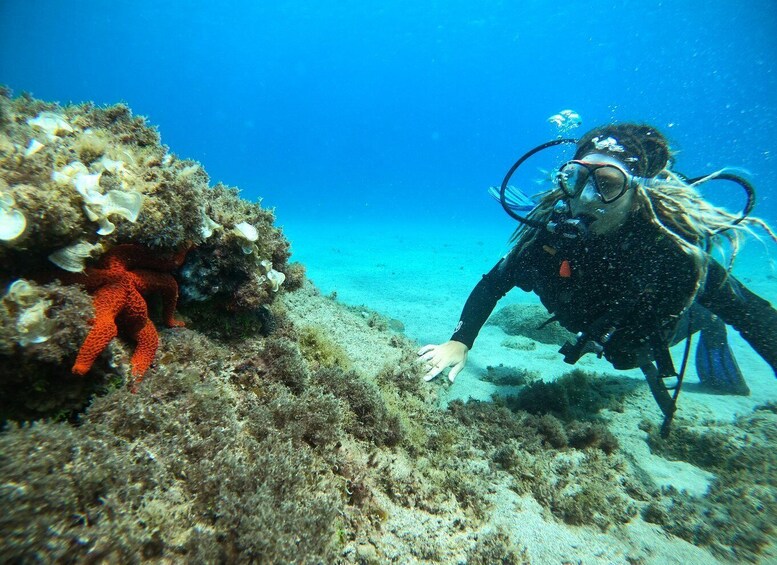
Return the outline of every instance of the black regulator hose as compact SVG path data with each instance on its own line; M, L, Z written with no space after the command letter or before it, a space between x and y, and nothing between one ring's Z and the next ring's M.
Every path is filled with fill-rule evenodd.
M528 152L518 159L508 171L500 187L500 203L507 214L521 223L530 227L538 229L546 229L546 224L540 221L532 220L517 214L508 206L505 195L510 179L519 166L529 158L538 152L550 147L562 144L576 144L578 140L569 138L550 141L538 146Z
M747 202L739 217L731 222L731 227L740 223L747 218L754 208L756 201L756 192L754 186L748 181L740 176L725 172L716 175L708 180L728 180L739 184L744 190L747 196ZM687 184L693 184L706 178L708 175L686 179ZM720 233L730 228L729 226L718 230L714 233Z

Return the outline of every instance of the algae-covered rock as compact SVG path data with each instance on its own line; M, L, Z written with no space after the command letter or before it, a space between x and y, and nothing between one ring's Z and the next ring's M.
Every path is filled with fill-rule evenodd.
M513 304L504 307L490 317L487 323L501 328L505 333L515 336L522 336L538 342L554 345L562 345L569 340L574 339L574 334L566 330L557 322L548 322L550 315L542 305L530 304Z
M70 370L77 347L86 337L88 319L93 315L92 303L88 295L77 287L57 284L37 285L33 284L34 292L28 294L25 300L37 300L25 309L7 295L0 303L0 421L13 420L36 420L42 418L69 418L84 409L93 395L105 392L128 377L127 371L120 366L112 366L106 359L123 354L119 347L109 347L95 371L83 377L71 374ZM40 317L32 326L24 327L25 312L35 312ZM36 336L29 335L31 330L36 332Z
M751 414L741 416L732 424L708 423L703 426L676 426L667 438L662 437L657 429L649 427L649 443L653 451L669 459L687 461L716 475L705 497L694 497L682 492L668 491L665 500L654 502L643 511L644 520L661 525L668 531L695 544L711 546L720 554L735 561L756 561L774 544L775 524L777 520L777 456L774 449L774 442L777 438L777 415L767 404Z
M481 380L492 383L498 386L521 386L534 381L540 378L539 373L524 368L514 367L509 367L501 364L497 366L487 366L485 375L481 376Z
M620 410L622 399L638 385L631 379L608 377L576 369L566 373L555 381L549 382L534 380L518 393L508 398L508 403L512 408L526 411L535 414L553 414L565 420L575 419L588 420L595 418L598 412L603 409Z
M270 306L284 289L287 278L291 287L299 287L302 275L297 267L288 270L289 244L274 223L274 214L257 203L240 199L237 190L220 184L212 187L201 164L179 158L161 143L158 131L123 105L100 107L88 104L62 106L22 96L13 99L5 89L0 94L0 225L0 286L4 295L12 283L24 278L51 286L49 291L64 299L60 309L79 311L77 316L48 315L43 301L19 314L3 315L0 336L17 331L22 316L31 332L74 336L70 343L58 340L48 343L8 338L0 349L0 388L13 389L16 404L25 395L37 398L27 410L0 411L0 419L70 415L87 405L95 389L114 386L117 377L127 379L125 343L133 351L132 339L109 346L91 367L87 380L95 384L80 389L85 396L64 402L41 402L47 391L75 383L71 369L94 316L103 316L80 303L89 300L74 272L94 277L101 260L121 243L160 257L187 248L186 263L175 273L181 299L179 305L193 327L227 339L272 331L275 322ZM118 318L118 338L132 337L135 331ZM160 314L155 299L149 295L150 319L159 322ZM55 364L45 351L57 343L59 357ZM250 234L250 253L246 253L246 233Z

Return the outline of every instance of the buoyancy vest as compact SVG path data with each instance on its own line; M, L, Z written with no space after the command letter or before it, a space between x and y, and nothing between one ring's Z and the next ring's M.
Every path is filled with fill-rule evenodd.
M619 370L638 367L663 355L661 351L671 338L681 316L687 308L696 288L697 276L692 258L679 247L676 242L640 217L633 217L614 234L605 237L591 236L585 238L569 239L547 232L542 233L520 256L521 273L516 273L516 284L524 290L536 293L553 318L569 331L589 334L592 340L601 342L604 356Z

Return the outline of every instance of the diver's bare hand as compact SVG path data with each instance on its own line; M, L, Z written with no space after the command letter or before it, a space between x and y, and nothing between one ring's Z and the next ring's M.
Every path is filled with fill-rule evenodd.
M469 348L463 343L456 341L449 341L445 343L437 345L426 345L419 350L418 354L421 360L425 362L428 369L424 377L424 381L430 381L442 372L445 368L452 367L447 377L452 383L466 364Z

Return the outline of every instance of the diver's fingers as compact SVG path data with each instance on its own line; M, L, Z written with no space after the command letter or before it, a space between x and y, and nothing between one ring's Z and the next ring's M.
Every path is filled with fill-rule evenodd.
M464 367L466 363L462 361L458 363L453 367L449 373L448 378L451 383L453 383L456 377L461 371Z
M432 380L437 376L439 375L440 371L435 368L432 368L425 374L423 378L425 382L428 382Z
M433 365L428 371L424 377L424 380L428 382L433 379L443 371L447 366L446 362L439 361Z
M432 364L436 364L441 359L439 351L436 347L435 349L430 350L423 354L420 358L424 361L426 361Z
M418 353L419 356L424 354L436 348L437 346L433 344L427 344L419 349L417 353Z

